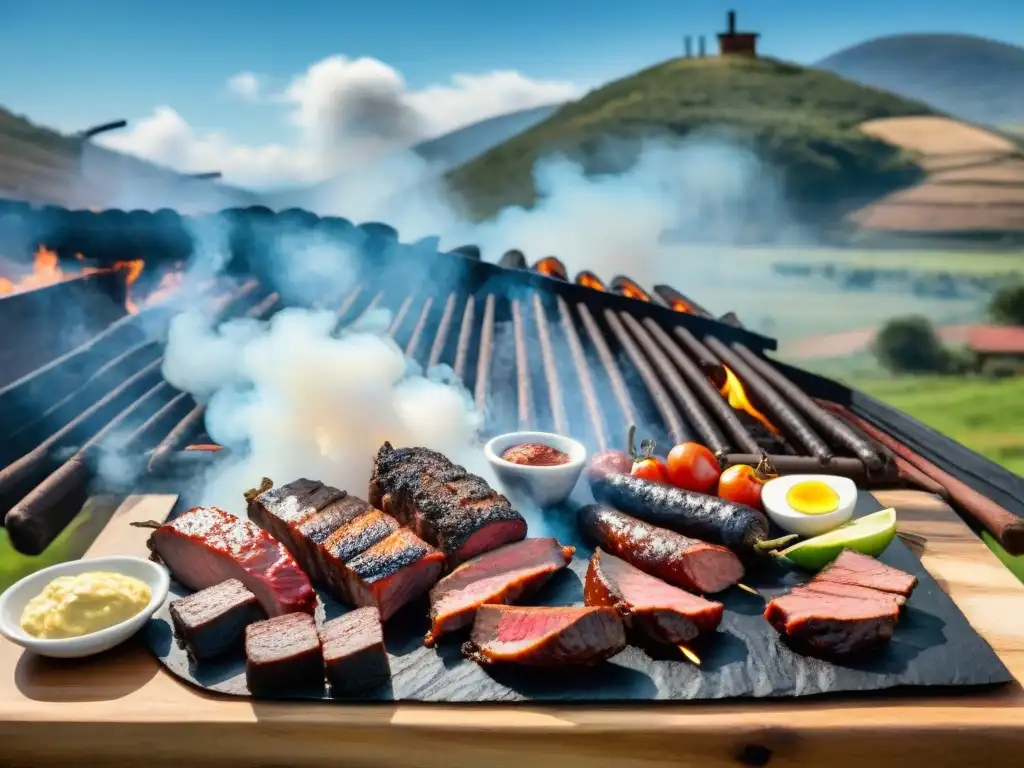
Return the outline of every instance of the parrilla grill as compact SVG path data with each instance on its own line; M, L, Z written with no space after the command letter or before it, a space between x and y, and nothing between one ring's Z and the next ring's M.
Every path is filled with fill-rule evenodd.
M177 263L191 254L190 227L221 226L230 250L231 288L209 284L197 301L216 316L266 318L294 301L274 290L265 249L278 233L300 231L355 248L360 255L357 281L341 295L324 294L316 304L334 310L341 330L377 307L392 311L389 333L408 356L427 367L442 363L452 366L485 414L484 436L517 429L548 429L577 436L592 449L620 448L630 423L664 447L686 438L701 441L729 462L756 464L766 450L780 472L826 471L846 475L870 487L914 486L945 493L959 510L993 532L1011 552L1024 552L1023 482L898 412L830 381L778 363L765 356L775 341L744 329L733 316L718 319L678 290L662 284L647 290L626 276L599 276L583 271L570 282L564 264L550 256L529 269L523 253L509 250L496 264L482 260L475 245L440 254L433 238L403 245L392 228L374 222L356 226L342 218L320 218L305 211L233 210L190 222L169 211L89 213L0 202L0 254L21 255L44 243L66 259L80 253L104 264L144 256L149 264ZM158 305L111 323L93 338L0 389L0 507L13 544L21 551L34 554L44 549L78 512L99 453L113 450L140 460L153 480L217 461L217 452L183 450L210 441L203 428L204 408L162 379L160 332L174 310ZM22 327L17 338L4 338L5 352L33 350L34 328ZM984 468L964 477L966 464Z

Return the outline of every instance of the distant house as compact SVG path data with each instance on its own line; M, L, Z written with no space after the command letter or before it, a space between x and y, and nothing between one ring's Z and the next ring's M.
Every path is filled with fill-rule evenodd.
M727 30L717 35L719 43L719 50L720 56L745 56L757 58L756 45L759 34L754 32L738 32L736 28L736 11L729 10L727 17Z
M1024 326L1008 326L977 324L968 326L964 345L975 356L978 370L984 369L994 362L1003 363L1020 364L1024 369Z

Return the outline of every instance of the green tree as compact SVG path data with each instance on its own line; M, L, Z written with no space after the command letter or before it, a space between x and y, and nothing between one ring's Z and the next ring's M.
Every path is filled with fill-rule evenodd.
M928 318L917 316L893 318L885 324L875 338L873 351L882 366L894 373L935 373L948 371L951 364L951 356L936 335Z
M1024 282L1001 287L993 296L988 307L989 314L994 321L998 323L1013 325L1024 325Z

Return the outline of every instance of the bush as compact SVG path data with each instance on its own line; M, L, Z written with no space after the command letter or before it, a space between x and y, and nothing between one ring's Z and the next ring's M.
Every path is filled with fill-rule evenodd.
M940 373L949 372L952 366L952 356L939 341L929 320L923 317L912 316L892 319L880 330L874 341L873 351L881 366L894 373Z
M988 308L991 318L998 323L1013 325L1024 325L1024 282L1001 287L994 295L991 300Z

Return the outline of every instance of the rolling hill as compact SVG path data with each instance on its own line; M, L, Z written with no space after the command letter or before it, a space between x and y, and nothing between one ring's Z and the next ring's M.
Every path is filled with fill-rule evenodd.
M199 181L164 167L103 148L34 124L27 119L0 107L0 197L25 200L38 204L54 204L72 208L100 207L145 208L176 207L183 212L213 210L230 206L256 204L257 198L253 193L226 185Z
M818 62L817 66L849 79L930 104L939 110L968 121L990 125L1024 123L1024 48L990 39L958 34L915 34L880 37L840 51Z
M610 162L605 142L612 137L620 150L649 137L680 137L724 128L730 138L751 145L780 172L790 201L816 221L832 218L923 178L923 171L906 152L857 128L866 120L935 114L928 105L850 82L831 73L771 59L716 58L673 59L607 85L566 106L543 121L448 174L452 188L463 196L475 216L483 220L509 205L531 206L536 200L532 171L535 161L551 153L563 154L580 162L589 174L621 171L623 151L616 151Z

